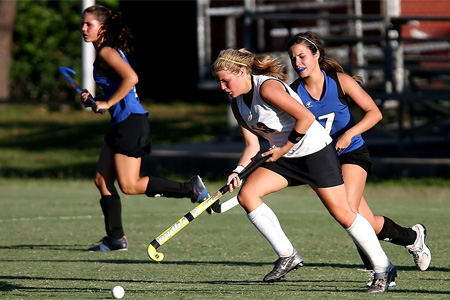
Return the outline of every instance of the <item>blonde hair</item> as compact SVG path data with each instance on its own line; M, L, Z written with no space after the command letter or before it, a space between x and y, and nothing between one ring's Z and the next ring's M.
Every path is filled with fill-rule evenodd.
M243 48L239 49L233 49L225 49L220 52L217 59L213 64L211 68L213 75L215 76L217 72L225 70L231 73L237 74L241 68L245 68L249 74L271 76L281 80L286 81L288 77L284 72L285 68L281 59L266 55L262 56L257 56L253 53Z

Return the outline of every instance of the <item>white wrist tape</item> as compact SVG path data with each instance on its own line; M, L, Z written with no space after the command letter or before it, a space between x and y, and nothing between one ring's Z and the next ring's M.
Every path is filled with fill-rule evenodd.
M245 171L245 167L241 165L239 165L231 172L239 174L244 171Z

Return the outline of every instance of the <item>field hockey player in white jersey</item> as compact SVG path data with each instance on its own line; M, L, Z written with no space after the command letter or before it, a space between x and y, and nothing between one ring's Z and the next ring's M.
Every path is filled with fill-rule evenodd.
M352 209L359 213L371 223L379 240L383 240L406 247L411 254L418 269L424 271L429 267L431 260L431 252L427 245L427 235L425 225L417 224L409 228L400 226L386 216L374 215L363 196L366 180L371 168L371 163L369 151L365 142L361 135L377 124L383 116L372 98L360 85L362 78L358 77L353 78L345 73L342 67L336 60L326 56L325 49L318 36L310 32L297 33L290 39L287 46L292 66L300 77L290 85L293 90L297 92L305 105L316 117L317 121L327 130L331 136L339 157L349 203ZM350 101L358 106L364 113L362 119L355 123L349 107ZM366 268L369 272L374 271L366 256L358 246L358 250Z
M222 90L232 97L232 109L241 130L245 145L238 166L228 178L231 191L241 186L238 195L239 202L246 212L249 220L267 240L278 256L273 269L262 280L266 282L273 282L281 279L289 272L303 266L303 259L283 231L276 215L263 201L263 197L287 187L307 184L314 190L329 212L344 229L369 258L375 270L375 277L380 284L370 286L365 291L370 293L387 292L390 282L395 279L397 272L383 250L370 223L363 217L352 210L347 200L346 190L343 183L339 161L330 136L316 120L313 114L305 108L298 95L283 81L287 79L283 72L284 68L280 60L269 56L256 57L253 53L244 49L226 49L221 51L218 57L212 66L212 71ZM268 140L271 148L262 150L264 156L271 156L267 162L253 172L242 185L237 175L254 161L261 150L258 135Z
M192 202L202 202L209 196L208 192L199 176L194 176L186 182L181 182L150 176L141 176L140 171L142 157L150 152L149 134L150 128L148 113L143 107L137 95L135 87L138 81L138 76L128 62L126 55L132 51L130 44L131 33L122 21L121 13L113 11L103 6L94 5L85 9L82 15L82 34L84 41L92 43L96 51L96 58L94 64L94 79L101 89L103 93L95 98L96 104L91 109L96 112L103 110L108 110L111 116L110 131L106 134L105 139L98 161L95 179L95 184L101 195L100 204L103 212L106 231L107 235L101 239L100 244L90 248L89 251L128 250L128 243L122 224L122 210L120 197L115 185L116 179L122 192L129 195L143 194L152 197L190 198ZM82 102L86 103L89 95L89 91L84 91L81 95Z

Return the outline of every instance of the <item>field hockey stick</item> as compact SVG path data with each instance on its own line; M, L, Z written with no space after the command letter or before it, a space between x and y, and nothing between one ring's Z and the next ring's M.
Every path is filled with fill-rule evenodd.
M67 67L59 67L58 69L59 71L69 84L70 84L80 95L83 91L76 81L72 78L70 74L72 74L73 75L77 73L73 70ZM92 96L89 93L89 96L87 100L87 106L90 107L96 107L96 103ZM103 114L106 112L102 109L98 111Z
M149 257L155 261L159 262L164 259L164 254L156 251L157 249L174 236L202 213L209 207L213 205L217 201L229 190L229 186L230 185L226 184L211 196L186 214L175 223L167 229L150 243L148 247L147 253ZM265 156L256 161L253 165L238 175L240 179L244 179L250 175L253 171L264 163L270 156Z
M219 201L217 201L211 206L212 210L216 213L223 213L238 205L239 203L237 197L238 196L235 196L224 202L219 204Z

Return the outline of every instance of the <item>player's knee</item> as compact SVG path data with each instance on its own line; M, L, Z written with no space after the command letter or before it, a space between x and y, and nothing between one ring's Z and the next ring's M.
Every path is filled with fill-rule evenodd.
M133 185L127 184L122 185L121 183L120 187L121 191L125 194L130 195L134 195L138 194L136 189Z
M251 203L252 203L254 199L259 198L260 198L260 194L259 196L253 189L245 188L241 188L238 195L238 200L240 204L245 206L246 204Z
M238 198L238 199L240 203L245 203L250 198L250 194L246 189L242 189L239 191Z
M356 215L354 212L348 211L335 211L332 213L330 212L336 221L344 228L349 228L353 223L355 219Z
M104 186L105 186L105 181L103 177L98 174L97 174L94 179L94 183L96 186L96 187L100 189L101 188Z

